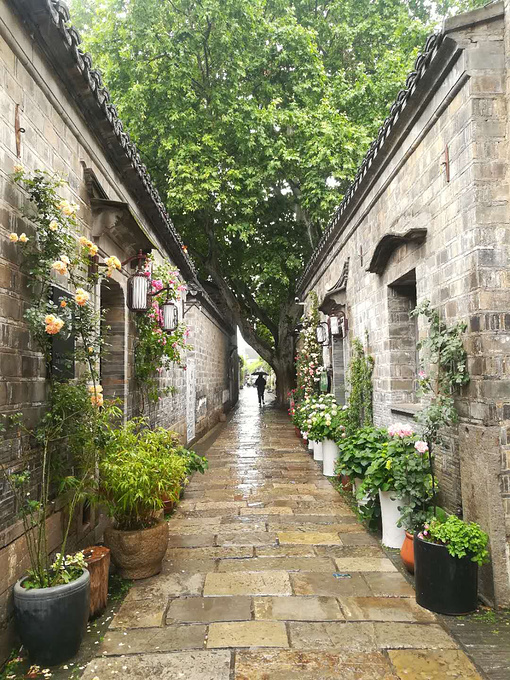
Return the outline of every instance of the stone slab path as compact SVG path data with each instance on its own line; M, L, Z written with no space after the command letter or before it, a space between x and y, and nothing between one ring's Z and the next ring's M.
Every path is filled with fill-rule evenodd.
M195 475L178 510L169 522L170 544L161 575L134 584L105 635L98 657L89 664L83 676L84 680L104 680L115 676L135 680L158 678L165 680L377 680L474 680L480 678L473 665L431 613L417 606L412 588L384 554L375 538L366 532L298 440L286 415L268 406L259 410L254 389L246 388L235 414L208 450L209 469L205 475Z

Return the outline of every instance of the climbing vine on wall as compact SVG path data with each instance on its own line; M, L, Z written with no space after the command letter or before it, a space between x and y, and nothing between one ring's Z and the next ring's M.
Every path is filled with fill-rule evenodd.
M186 289L179 277L179 271L170 268L169 264L155 265L149 257L146 267L146 275L151 278L152 302L148 312L136 315L137 337L135 347L135 376L141 399L141 410L145 410L145 405L154 404L164 396L171 394L176 388L162 385L162 375L164 371L176 365L185 370L184 350L191 349L187 344L189 330L185 323L181 322L174 331L165 331L163 327L163 313L161 307L162 303L168 300L178 303Z
M303 319L303 328L301 332L300 338L302 345L296 356L297 382L297 391L296 395L298 400L303 398L308 397L317 392L318 386L323 369L322 348L317 340L316 329L320 321L318 306L318 299L316 293L310 293L311 301L310 312Z
M350 385L348 418L349 428L352 431L365 426L373 424L373 393L372 376L374 365L374 358L366 352L362 342L357 338L355 338L352 345L352 355L349 370L348 380Z

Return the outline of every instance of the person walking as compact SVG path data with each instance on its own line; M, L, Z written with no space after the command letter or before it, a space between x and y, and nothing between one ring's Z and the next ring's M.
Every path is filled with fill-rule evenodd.
M266 385L266 381L263 375L259 374L255 383L257 390L259 406L265 404L264 398L264 394Z

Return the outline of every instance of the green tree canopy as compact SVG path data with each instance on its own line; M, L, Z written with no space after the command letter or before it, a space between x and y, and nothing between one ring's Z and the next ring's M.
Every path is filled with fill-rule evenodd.
M292 378L292 331L302 309L294 303L295 282L403 82L420 47L440 14L482 2L443 0L433 5L427 0L115 0L73 0L72 15L106 81L121 116L138 145L174 221L186 241L203 277L213 283L234 315L246 340L274 367L279 381L278 395L282 400Z

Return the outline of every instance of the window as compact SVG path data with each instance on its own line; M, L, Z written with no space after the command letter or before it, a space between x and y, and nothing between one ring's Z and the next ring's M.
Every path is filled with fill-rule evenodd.
M58 382L75 378L75 364L74 360L75 340L75 336L72 330L67 338L63 333L58 333L52 337L51 356L51 371L54 377ZM58 307L62 298L68 299L71 298L71 294L57 287L52 287L52 300Z
M419 355L416 347L418 339L417 326L417 319L409 314L416 306L417 301L416 286L416 274L413 270L391 284L388 289L389 344L390 358L390 387L392 404L401 403L414 404L417 400L417 386L419 366Z

